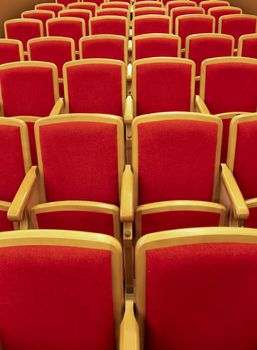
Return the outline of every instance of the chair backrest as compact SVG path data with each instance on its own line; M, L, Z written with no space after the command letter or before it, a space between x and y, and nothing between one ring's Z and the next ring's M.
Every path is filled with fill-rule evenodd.
M90 19L89 24L89 33L90 35L101 34L108 34L121 35L127 37L128 37L129 24L128 20L124 17L120 16L98 16L100 17L95 17Z
M45 10L28 10L30 11L26 11L22 12L21 17L24 18L29 18L36 19L40 20L43 24L43 27L44 35L46 35L46 22L47 20L55 17L55 13L53 11Z
M117 60L105 59L87 59L83 60L78 60L73 62L69 62L64 65L64 85L65 103L69 113L102 113L123 116L126 94L125 63Z
M133 63L132 86L132 90L134 109L134 115L136 116L144 114L160 112L181 111L193 111L193 110L195 75L195 65L193 61L187 59L177 58L168 58L157 57L153 58L147 58L136 61Z
M175 34L181 37L181 44L183 50L185 47L186 39L189 35L203 33L214 33L215 29L215 19L213 16L201 14L190 14L188 15L183 15L179 16L176 18L175 27Z
M65 17L80 18L84 20L86 29L86 34L84 35L88 35L89 31L89 19L91 18L92 14L93 13L89 10L79 9L68 9L59 12L58 17Z
M217 189L219 178L220 155L222 130L222 121L217 117L210 118L210 116L197 113L170 112L168 113L157 113L144 116L140 116L134 119L132 127L132 164L135 177L134 193L135 197L135 204L139 205L156 202L172 200L189 200L212 201L217 200Z
M201 1L199 5L201 7L205 10L205 13L208 13L208 10L215 7L229 7L230 5L229 1L225 1L217 0L219 1L211 0L213 1L207 0L203 1Z
M201 68L200 95L207 105L210 113L215 114L230 112L255 112L257 109L257 92L256 88L257 80L257 59L238 57L221 57L219 58L212 58L204 61Z
M0 72L1 102L3 115L7 117L16 116L48 116L59 96L57 67L54 64L45 62L36 62L17 62L4 64L0 66Z
M112 2L102 3L100 7L100 9L115 8L123 8L129 10L130 8L130 4L125 2L119 1L114 1Z
M92 14L92 16L96 16L97 4L93 2L89 2L75 3L76 2L69 4L67 7L67 9L79 9L90 10Z
M133 14L134 14L135 17L143 15L150 15L154 14L159 15L165 15L166 13L166 12L165 8L157 7L142 7L144 8L139 8L135 9Z
M235 14L233 15L229 15L221 16L219 19L218 31L221 33L228 34L234 36L235 40L235 48L237 48L238 44L239 37L245 34L256 33L257 31L257 16L244 14Z
M146 350L173 349L204 350L209 343L214 350L225 348L237 350L251 350L257 346L256 336L257 308L255 301L257 290L257 234L255 229L219 227L220 228L197 228L182 230L174 230L156 234L146 235L138 241L136 249L136 311L140 328L141 342L141 348Z
M224 15L235 14L242 14L242 9L238 7L227 6L224 6L220 7L215 7L211 8L208 10L208 14L213 16L214 17L215 17L216 24L215 25L215 31L218 32L218 30L219 18Z
M162 8L163 6L162 2L157 1L145 0L147 1L143 1L135 2L134 5L134 9L136 9L146 7L155 7Z
M22 42L18 40L14 39L0 39L0 64L13 62L16 61L23 61L24 59L24 55Z
M37 230L33 232L27 230L10 233L2 233L0 240L0 259L2 267L0 271L0 290L3 303L0 309L0 314L3 319L1 336L1 340L4 348L18 348L22 346L28 350L36 349L38 347L48 349L52 348L66 350L71 349L89 348L93 350L114 350L119 341L118 333L124 306L122 251L119 242L112 237L82 232L71 231ZM101 337L96 333L101 331ZM69 313L69 318L65 317Z
M132 25L132 27L133 37L141 34L158 33L171 34L172 32L172 23L169 16L163 15L143 15L133 18Z
M130 11L128 9L120 8L106 8L104 9L99 9L97 12L97 16L121 16L127 18L128 21L130 18Z
M204 10L202 8L194 6L189 6L185 7L177 7L170 10L170 14L172 25L172 30L175 34L175 27L176 19L177 17L182 15L197 14L204 14Z
M79 48L79 39L84 36L86 35L86 28L85 21L81 18L69 18L63 17L61 18L57 18L51 19L47 21L47 35L50 36L59 36L68 37L73 39L75 43L75 48L78 52Z
M181 53L180 51L181 47L181 41L180 37L175 35L169 34L146 34L142 35L139 35L133 38L133 61L139 59L151 57L180 57Z
M119 0L121 1L129 4L130 5L131 5L131 1L129 0ZM109 0L109 2L112 2L117 0Z
M196 75L199 76L200 74L201 63L206 59L210 58L228 56L233 56L234 48L234 38L230 35L214 33L210 33L204 34L196 34L188 36L186 40L186 57L194 61L196 65Z
M55 118L44 118L36 122L35 128L36 142L40 173L40 188L43 202L47 201L51 202L55 201L76 200L93 201L107 203L119 206L121 183L121 179L124 168L124 129L122 119L119 117L97 114L75 114L69 115L59 116ZM62 182L60 187L60 174L62 174Z
M75 2L73 1L75 0L55 0L55 2L63 5L66 7L70 4ZM79 1L80 0L76 1L79 2Z
M257 33L252 33L254 34L249 34L243 35L239 38L238 47L238 53L237 51L238 56L243 56L248 57L257 58Z
M93 35L85 37L80 39L80 59L91 58L104 58L115 59L120 60L126 63L128 62L128 54L127 41L125 37L123 36L103 34L104 35Z
M36 5L35 4L35 9L38 10L48 10L54 12L56 17L58 16L58 12L65 9L65 6L61 4L53 3L41 3Z
M91 2L96 4L98 8L99 8L104 1L105 0L92 0L90 1L85 1L87 2ZM83 0L82 3L84 2Z
M62 72L63 64L69 61L75 60L75 45L73 39L65 37L57 37L51 36L53 37L47 37L31 39L28 43L28 54L29 60L36 61L42 61L54 63L57 67L58 71L58 77L62 78L63 73Z
M34 19L13 19L5 21L4 25L5 33L5 37L9 39L14 39L22 41L24 52L27 53L27 44L28 40L37 37L43 36L43 25L42 21Z
M168 1L166 5L166 11L167 15L170 15L170 10L177 7L188 7L186 6L192 7L197 6L196 2L195 1L185 0L175 0L177 1L172 0L170 1Z

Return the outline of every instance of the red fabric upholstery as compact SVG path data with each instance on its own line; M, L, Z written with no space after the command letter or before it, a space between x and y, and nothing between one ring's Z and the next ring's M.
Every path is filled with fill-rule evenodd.
M257 207L253 207L255 208L249 208L249 214L250 214L248 219L244 221L244 227L248 227L255 228L257 227Z
M194 15L189 15L188 17L184 17L178 18L178 33L177 33L181 38L181 44L183 49L185 46L185 41L187 37L188 36L193 34L204 33L212 33L213 31L213 19L205 15L194 17Z
M75 2L77 1L71 0L57 0L56 2L60 4L62 4L66 7L71 3Z
M257 146L257 122L255 121L253 122L249 122L239 123L238 126L235 154L234 167L234 175L245 199L257 197L257 176L254 174L257 174L257 162L255 161L255 157Z
M36 23L26 22L25 19L21 19L21 21L19 22L8 23L8 21L4 23L6 23L7 38L20 40L23 44L23 47L25 51L27 47L27 41L30 39L41 36L40 29L40 22Z
M20 61L20 57L19 46L17 43L12 43L8 42L0 41L0 64L2 64L16 61Z
M149 1L138 1L140 2L135 2L134 5L134 9L146 7L152 6L150 7L162 7L162 3L158 1L151 1L151 4L149 4Z
M217 125L213 123L185 120L170 120L138 124L138 172L139 204L142 204L161 201L185 199L190 200L202 200L211 201L213 193L217 135Z
M257 92L256 88L257 84L257 65L253 64L238 62L227 62L223 63L210 64L206 68L205 99L205 101L211 113L215 114L235 111L254 112L256 111L257 103Z
M34 10L36 11L31 11L23 13L22 18L29 18L41 20L41 21L43 24L44 35L46 35L46 21L54 17L54 14L50 13L41 12L40 10Z
M14 228L12 222L9 221L7 217L7 211L1 210L0 211L0 231L3 232L8 231L12 231Z
M38 225L39 229L57 229L74 230L92 232L102 233L112 235L114 235L113 220L112 215L108 214L94 212L76 211L59 211L57 212L52 212L42 213L37 215Z
M117 156L117 134L116 125L104 123L80 122L67 122L63 123L40 127L40 141L43 166L46 197L47 201L70 200L84 200L104 202L119 205L118 163ZM60 174L62 174L62 179L60 184Z
M192 67L191 65L177 62L156 62L152 63L147 63L136 66L136 85L137 115L157 112L174 111L190 111L191 89L191 81Z
M106 8L108 9L104 9L104 11L100 10L98 11L97 16L107 16L105 15L114 16L121 16L127 18L128 16L128 10L124 9L116 8Z
M206 2L201 4L201 7L205 10L206 14L210 8L219 7L229 7L229 4L225 3L227 2L218 1L206 1Z
M257 36L254 38L248 38L243 41L242 57L243 56L255 58L257 58Z
M36 42L32 42L30 45L31 60L40 61L44 61L53 63L57 66L58 70L58 75L61 79L63 75L62 70L64 63L72 60L72 54L71 43L67 41L61 40L55 40L57 39L51 40L48 39L44 41L43 40Z
M142 15L149 15L153 14L160 15L165 15L165 9L157 7L150 8L148 7L144 7L146 8L141 8L140 11L134 11L134 17L136 17Z
M245 15L235 15L235 17L233 18L229 18L223 17L221 23L222 23L221 32L225 34L229 34L235 37L235 46L237 49L238 41L238 40L240 36L245 34L256 33L257 18L248 18L243 16Z
M146 344L145 349L150 350L197 350L225 350L229 349L238 350L252 350L256 348L257 342L256 326L257 322L257 306L256 302L257 284L257 245L229 243L187 245L147 251L146 260L146 301L145 338Z
M82 46L82 58L102 58L117 59L123 61L125 60L124 43L125 38L121 41L120 38L110 38L112 39L104 38L99 38L95 37L95 39L91 40L93 39L83 41Z
M187 6L191 7L196 5L195 4L193 1L186 1L188 0L182 1L177 0L175 1L169 1L169 4L167 6L167 11L168 9L167 13L170 14L170 10L173 8L180 7L189 7Z
M150 37L138 40L135 40L135 59L147 58L150 57L177 57L178 55L178 40L175 38L169 37L171 38L163 38L151 36L152 37L148 36Z
M224 6L220 8L216 8L214 7L210 12L210 14L215 17L215 31L218 31L219 18L224 15L235 14L239 14L241 13L241 9L239 8L227 6Z
M77 9L90 10L92 14L92 16L95 16L96 12L96 7L94 2L91 3L91 5L88 1L87 3L71 3L73 4L68 7L70 9Z
M115 350L115 336L112 291L111 252L109 251L84 248L54 246L21 246L17 247L0 248L0 292L2 301L0 308L1 330L1 341L4 348L11 350L19 349L24 350L46 349L65 350L71 349L76 350L86 349L95 350Z
M119 1L118 5L115 1L114 3L108 2L110 3L103 3L101 6L102 9L113 8L118 8L129 9L129 4L125 2L124 3L120 3Z
M92 21L91 24L91 33L92 35L99 34L114 34L118 35L127 36L127 19L123 17L119 16L116 16L116 18L108 18L107 16L103 16L96 21Z
M175 8L170 11L170 13L172 20L172 30L174 34L175 32L175 27L176 19L178 16L192 14L204 14L204 10L202 8L198 7L194 7L190 6L190 7Z
M59 4L49 3L45 4L47 3L43 4L40 4L36 5L38 10L42 9L43 10L47 10L52 11L54 12L56 17L58 17L58 13L62 10L63 10L63 7Z
M22 149L20 133L20 128L14 126L0 125L0 164L2 165L0 168L0 200L7 201L11 202L13 199L25 175L25 171L24 167Z
M3 104L3 111L5 116L48 116L55 103L53 87L53 72L51 68L45 67L41 67L21 66L0 71L0 80Z
M49 22L48 25L49 35L52 36L59 36L68 37L72 38L75 42L75 49L78 50L79 46L78 47L79 40L83 35L83 27L84 23L70 19L68 22L66 18L65 21L63 18L59 18L54 22Z
M151 33L165 33L169 34L170 32L170 18L167 17L169 16L166 16L162 18L157 17L157 18L153 15L149 15L149 17L140 18L142 17L140 16L136 17L134 20L134 35L146 34Z
M232 44L233 46L232 40L225 38L218 37L214 37L210 35L210 37L199 37L190 39L189 54L188 58L193 60L196 64L196 75L199 76L200 74L201 63L206 59L210 58L227 56L231 56L232 50Z
M220 215L216 213L207 212L191 211L169 211L171 212L166 212L146 214L143 215L141 224L142 226L142 235L154 232L181 228L196 227L219 226Z
M86 29L86 35L90 34L89 33L89 20L91 16L91 11L89 10L74 9L70 9L68 10L62 11L59 13L59 17L69 17L80 18L84 20Z
M67 77L69 100L69 113L104 113L122 116L122 71L120 65L99 63L97 64L82 64L75 66L67 67Z

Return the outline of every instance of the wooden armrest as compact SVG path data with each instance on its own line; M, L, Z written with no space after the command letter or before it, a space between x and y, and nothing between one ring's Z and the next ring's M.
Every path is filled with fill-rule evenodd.
M126 165L125 168L122 178L121 194L120 215L121 222L132 222L134 218L134 176L130 165Z
M59 98L56 102L49 115L49 116L53 116L56 115L61 114L64 108L64 102L63 98Z
M228 194L230 200L232 204L233 213L235 218L239 220L244 220L248 218L249 216L249 210L244 199L242 194L234 177L231 171L226 164L221 164L222 169L221 176L222 181Z
M138 350L140 349L139 340L139 328L134 313L133 301L131 300L125 302L125 311L123 319L120 326L120 341L119 350Z
M198 95L196 95L195 101L196 111L201 112L199 113L210 114L210 112L208 108L202 98Z
M126 101L125 108L124 119L124 123L127 124L131 124L133 119L133 101L131 96L127 96Z
M127 80L132 80L132 65L130 62L127 67Z
M27 203L37 179L37 166L32 166L24 178L11 204L7 214L9 220L12 221L21 221L23 217L23 215L24 209Z

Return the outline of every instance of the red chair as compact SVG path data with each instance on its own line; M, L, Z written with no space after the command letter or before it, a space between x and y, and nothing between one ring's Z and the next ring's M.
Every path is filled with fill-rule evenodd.
M131 1L129 0L119 0L126 3L127 3L131 5ZM109 0L109 2L113 2L117 0Z
M219 20L219 27L218 31L221 33L228 34L234 36L235 40L235 48L237 48L238 44L239 37L245 34L256 33L257 29L257 16L251 15L241 14L237 14L239 15L231 15L221 16Z
M166 14L166 10L164 8L156 7L142 7L144 8L139 8L134 10L134 17L145 15L164 15Z
M67 9L75 9L90 10L92 14L93 18L96 14L97 8L97 4L93 2L85 2L81 3L75 2L74 3L70 3L67 7Z
M213 16L215 19L216 24L215 27L215 31L218 32L218 30L219 18L224 15L235 14L242 14L242 9L238 7L227 6L223 6L221 7L215 7L211 8L208 10L208 14Z
M196 102L197 110L203 113L217 114L223 121L223 131L222 154L221 158L222 162L225 162L227 153L228 131L231 118L238 114L248 112L256 113L257 105L257 93L256 89L257 79L257 59L238 57L221 57L206 60L202 63L200 83L200 97L197 97Z
M180 37L175 35L169 34L146 34L142 35L138 35L133 38L133 61L144 58L153 57L180 57L181 55L180 51L181 47L181 41Z
M45 36L46 34L46 22L47 20L55 17L55 13L53 11L43 10L28 10L30 11L26 11L22 12L21 17L24 18L29 18L36 19L40 20L43 24L43 31Z
M130 4L122 1L113 1L111 2L103 3L100 5L100 9L115 8L121 8L129 10L130 8Z
M144 0L146 1L139 1L134 3L134 9L136 9L146 7L153 7L162 8L163 6L162 2L158 1Z
M97 6L98 7L102 6L100 5L105 1L99 0L92 0L92 2L93 4L94 2ZM83 2L88 2L88 1L83 1L83 0L80 2L85 3ZM90 0L89 3L90 2L91 2Z
M0 64L8 63L16 61L23 61L24 59L24 55L22 42L18 40L12 39L0 39Z
M55 0L56 3L64 5L66 8L69 4L74 3L74 0ZM76 1L79 2L79 0Z
M165 349L182 350L203 350L210 345L213 350L223 349L244 350L255 349L257 345L256 336L257 310L255 302L257 290L256 276L257 270L257 249L256 230L251 229L219 227L221 228L198 228L165 232L142 237L136 248L136 291L135 312L138 320L140 339L140 349L150 350Z
M41 3L36 5L35 6L35 10L46 10L54 12L56 17L58 16L59 11L64 10L65 8L65 6L61 4L55 3Z
M95 17L90 19L89 24L89 33L90 35L101 34L110 34L121 35L127 37L128 37L129 25L128 19L121 16L98 16L100 17Z
M130 11L128 9L120 8L106 8L104 9L99 9L97 12L97 16L120 16L124 17L128 20L130 20Z
M243 35L239 38L238 47L238 56L243 56L248 57L257 58L257 34L253 33L255 34L249 34Z
M47 35L50 36L61 36L71 38L74 40L75 44L76 53L78 53L79 47L79 42L80 38L86 35L86 29L85 22L83 19L79 18L68 18L62 17L64 18L58 18L52 19L47 21Z
M170 15L170 10L177 7L192 7L197 6L196 2L195 1L185 0L175 0L177 1L171 0L166 3L166 14L169 15Z
M140 16L133 18L132 25L132 33L133 31L132 37L134 37L137 35L153 33L162 33L171 34L172 32L172 24L169 16L163 15L143 15L145 16Z
M92 13L90 10L74 9L67 9L69 10L64 10L59 12L58 17L62 17L61 18L65 17L80 18L84 20L85 24L86 32L85 30L85 35L88 35L89 31L89 21L92 15Z
M0 315L3 320L2 324L1 341L5 349L13 349L30 350L38 348L62 350L87 348L93 350L108 350L118 348L119 341L122 337L120 326L123 316L124 302L122 252L120 244L112 237L82 232L45 230L32 232L28 230L14 233L4 233L0 239L0 262L2 266L0 270L0 288L1 298L3 302L0 308ZM65 317L69 313L69 318Z
M182 50L185 49L186 38L190 35L194 34L205 33L213 33L215 30L215 20L213 16L207 15L189 14L191 15L185 15L179 16L176 18L175 27L175 34L181 37L181 40Z
M24 53L27 54L27 41L33 38L43 36L43 25L41 21L40 20L32 19L11 19L4 22L5 37L8 39L14 39L19 40L21 41L23 45Z
M208 13L209 9L216 7L229 7L230 5L229 1L225 1L217 0L219 1L211 0L204 0L206 1L201 1L198 5L204 9L206 14Z
M175 29L176 19L178 16L185 15L200 14L204 14L204 10L203 9L199 7L188 6L186 7L180 7L174 8L170 10L170 14L172 25L172 30L175 34Z

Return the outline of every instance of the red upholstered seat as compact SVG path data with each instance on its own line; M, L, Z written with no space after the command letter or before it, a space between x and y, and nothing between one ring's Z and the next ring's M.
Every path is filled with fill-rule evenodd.
M165 15L166 13L166 12L165 8L155 7L142 7L144 8L139 8L134 10L134 13L133 13L135 17L145 15L161 15Z
M204 14L204 10L202 8L195 6L187 6L183 7L176 7L171 9L170 12L171 22L172 28L172 32L175 33L176 23L176 19L178 16L194 14Z
M203 350L207 349L218 350L232 349L237 350L254 350L257 345L257 336L256 332L257 316L256 294L257 290L257 230L241 228L222 228L197 228L193 229L169 231L142 237L136 248L136 311L141 339L141 349L150 350Z
M3 233L0 239L0 293L2 302L0 307L1 329L1 342L4 349L36 350L36 348L62 350L74 349L109 350L115 349L119 339L119 328L123 314L124 299L123 284L122 251L119 243L114 238L82 232L64 231L42 231L38 230L33 232L29 231L14 232L11 237L9 233Z
M146 7L157 7L161 8L163 7L163 3L162 3L158 1L154 1L146 0L144 1L139 1L134 3L134 9L136 9Z
M97 8L97 4L93 2L72 2L74 3L70 3L67 7L69 9L77 9L90 10L92 14L92 16L95 16Z
M239 39L238 50L238 56L243 56L248 57L257 58L257 34L255 33L251 34L242 35Z
M171 34L172 30L170 17L169 16L161 15L142 15L144 16L140 16L133 18L132 25L133 37L137 35L143 34L156 33L162 33Z
M61 4L57 3L39 3L41 4L36 4L35 7L36 10L47 10L52 11L54 12L56 17L58 16L59 11L64 10L65 8L65 6Z
M208 10L208 14L213 16L214 18L215 16L215 31L218 32L219 18L222 16L232 14L240 14L242 13L242 9L238 7L227 6L223 6L221 7L212 7Z
M88 35L89 31L89 19L91 18L92 14L93 13L89 10L81 9L68 9L66 10L60 11L58 15L60 17L69 17L80 18L84 20L85 24L86 32L85 30L85 35Z
M196 2L195 1L185 0L175 0L177 1L171 0L166 3L166 7L167 15L170 15L170 10L177 7L192 7L197 6Z
M40 20L43 24L43 34L46 35L46 22L47 20L55 17L55 13L53 11L45 10L28 10L30 11L26 11L22 12L21 17L24 18L29 18L36 19Z
M18 40L14 39L0 39L0 64L8 63L18 61L23 61L24 59L24 55L22 42Z
M101 34L110 34L121 35L127 37L128 37L128 22L127 18L120 16L98 16L100 17L95 17L90 19L89 26L89 33L90 35Z
M181 42L180 37L174 35L168 34L145 34L143 35L139 35L133 38L133 61L139 59L151 57L180 57L180 52Z
M205 1L201 1L199 5L205 10L205 13L208 13L209 9L216 7L230 7L230 3L229 1L225 1L217 0L219 1L211 0L213 1L206 0Z
M40 172L40 193L41 203L32 208L31 215L33 227L37 228L69 229L103 233L119 237L120 233L119 206L120 200L121 178L124 167L124 130L121 118L112 116L91 114L93 115L79 114L81 115L69 115L42 119L36 122L35 129Z

